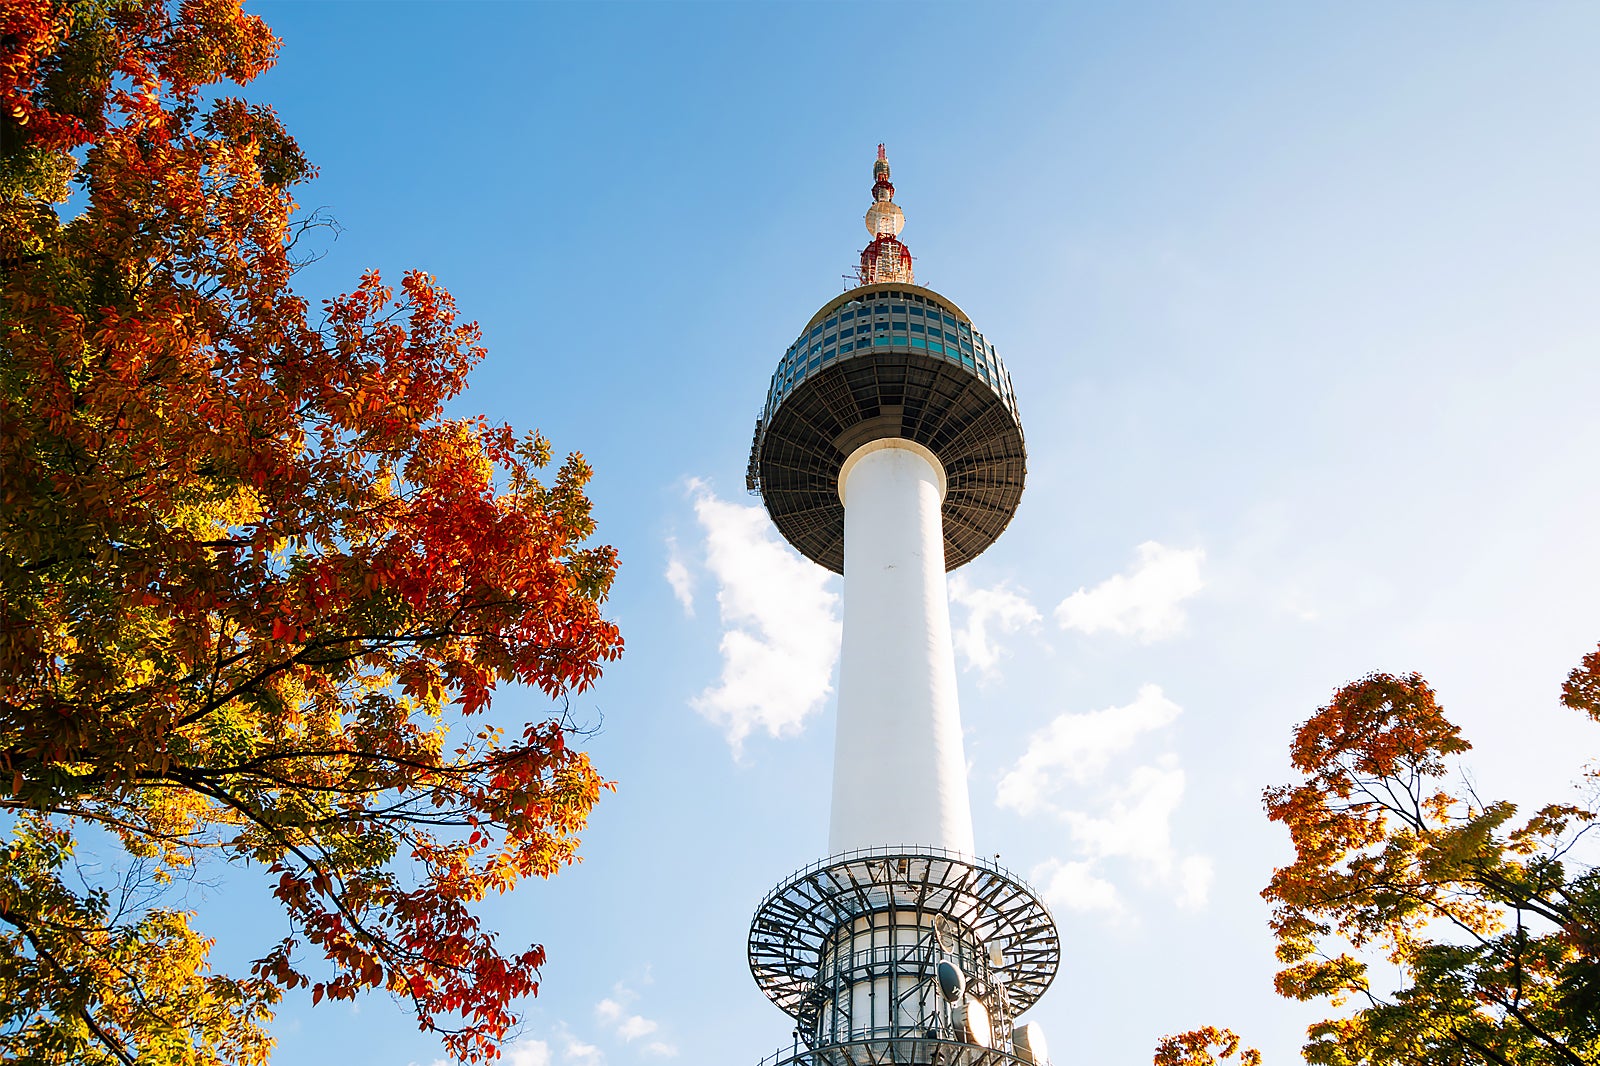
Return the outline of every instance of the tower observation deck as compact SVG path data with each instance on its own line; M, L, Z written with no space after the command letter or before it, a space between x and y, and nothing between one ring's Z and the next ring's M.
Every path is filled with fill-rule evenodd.
M1023 492L1026 454L1015 394L996 349L952 300L914 282L912 256L898 237L904 225L883 146L879 145L857 286L828 301L809 320L775 372L754 435L746 478L787 540L805 556L845 577L829 857L795 872L762 901L751 925L747 953L757 985L795 1021L794 1043L761 1066L1048 1066L1048 1054L1039 1026L1016 1020L1043 994L1059 968L1060 944L1054 920L1036 892L1008 871L976 856L957 701L946 573L982 553L1008 525Z

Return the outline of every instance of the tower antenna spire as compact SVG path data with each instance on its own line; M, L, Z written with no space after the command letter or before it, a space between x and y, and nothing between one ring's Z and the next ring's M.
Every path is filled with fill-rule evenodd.
M863 220L872 239L861 255L858 280L861 285L889 282L914 283L912 257L907 247L897 238L905 223L903 211L893 200L895 189L890 179L890 169L884 143L879 143L873 170L872 203Z

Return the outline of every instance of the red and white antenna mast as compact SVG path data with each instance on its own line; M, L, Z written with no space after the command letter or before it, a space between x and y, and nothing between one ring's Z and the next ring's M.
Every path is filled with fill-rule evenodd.
M897 237L905 223L903 211L893 200L895 190L890 180L890 169L884 145L879 143L873 170L875 180L872 189L873 202L864 219L867 230L874 237L861 254L858 278L862 285L889 282L914 283L912 257L908 249Z

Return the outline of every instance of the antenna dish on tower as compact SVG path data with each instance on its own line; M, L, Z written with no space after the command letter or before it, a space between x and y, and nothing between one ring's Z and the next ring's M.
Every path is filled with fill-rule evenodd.
M952 1007L951 1016L956 1029L968 1042L987 1048L993 1046L993 1031L988 1012L981 1001L973 997L969 997Z
M955 1003L960 1000L965 990L966 983L965 976L958 966L947 960L941 960L935 968L940 992L947 1002Z

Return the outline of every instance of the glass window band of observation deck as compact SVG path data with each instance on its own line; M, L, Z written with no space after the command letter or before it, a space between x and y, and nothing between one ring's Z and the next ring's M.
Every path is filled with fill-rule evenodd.
M834 363L878 349L899 347L923 351L966 369L990 387L1021 426L1008 371L993 346L952 302L929 290L915 286L883 284L856 288L833 300L814 316L796 342L787 350L771 382L761 421L766 422L787 396L806 380Z

